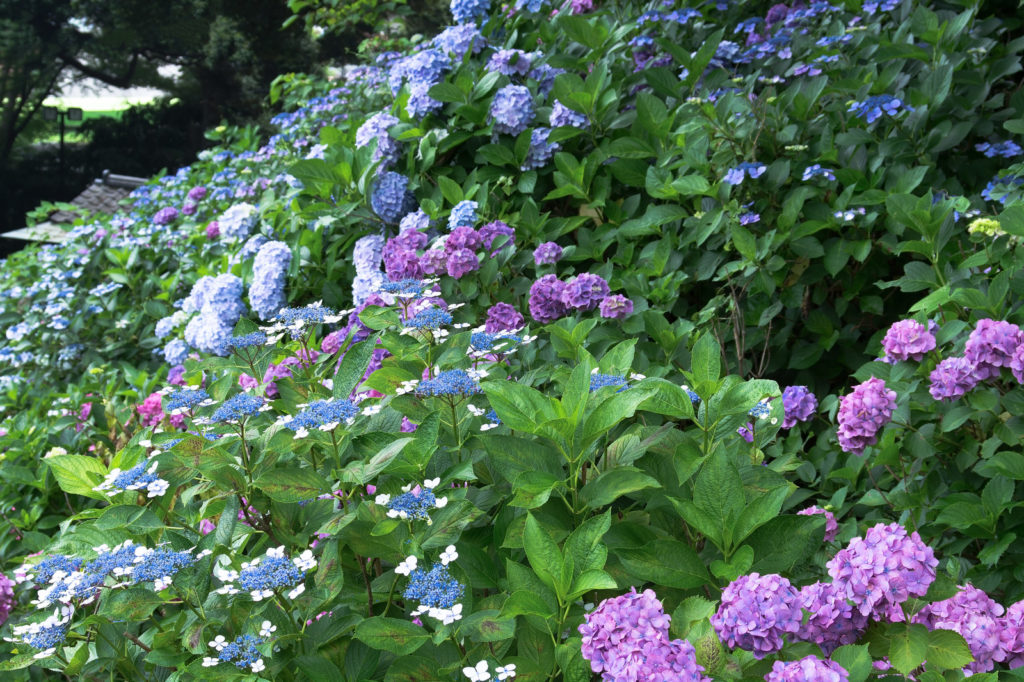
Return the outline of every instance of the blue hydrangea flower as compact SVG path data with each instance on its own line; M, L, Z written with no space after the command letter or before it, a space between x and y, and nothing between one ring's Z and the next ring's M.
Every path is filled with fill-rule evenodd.
M452 0L450 7L454 20L458 24L465 24L471 22L484 22L487 18L490 7L490 0Z
M388 167L397 161L400 151L399 142L390 136L389 129L401 122L398 118L386 112L379 112L368 118L356 131L356 148L362 148L375 141L377 145L370 159L375 163L381 160L384 167Z
M438 111L443 107L443 103L435 99L429 95L429 90L432 84L426 83L414 83L409 86L409 97L406 104L406 110L410 117L418 119L422 118L427 115Z
M531 133L531 143L526 158L521 167L522 171L534 170L543 167L551 160L554 155L562 146L556 142L549 142L548 137L551 129L544 127L534 129Z
M174 551L164 547L149 549L136 556L136 563L129 574L132 585L144 582L155 582L155 590L159 591L170 585L174 575L182 569L192 565L198 559L188 551Z
M439 82L443 75L451 66L450 60L444 52L436 49L425 49L408 56L398 59L392 63L388 76L388 81L393 95L397 95L401 88L403 83L407 81L411 85L423 85L428 87Z
M481 50L485 42L475 23L464 23L448 27L433 39L432 44L447 54L451 54L457 60L462 60L465 54L471 51L475 54Z
M258 649L267 640L248 634L244 634L229 642L224 642L222 637L210 643L217 648L219 653L217 657L204 657L203 667L211 667L221 662L231 663L241 669L249 668L254 674L265 670L265 663Z
M988 201L997 201L1004 205L1011 196L1018 196L1020 193L1020 188L1024 183L1024 175L1006 174L999 175L989 182L981 193L982 198Z
M387 514L389 518L396 518L418 520L429 520L429 512L443 505L438 505L438 500L430 488L415 486L417 487L388 501L387 506L389 510Z
M1012 141L1004 141L1000 142L976 144L976 150L983 153L986 157L991 158L999 157L1006 158L1012 158L1024 154L1024 149L1019 145Z
M236 350L244 348L264 346L267 342L267 337L265 333L260 330L239 336L235 336L225 344L226 350Z
M479 219L477 214L478 202L470 200L463 200L454 206L450 214L448 224L449 230L453 230L458 227L463 226L473 227Z
M588 124L587 116L577 112L567 107L556 99L553 104L551 113L549 118L549 122L552 127L568 127L585 128Z
M287 302L284 292L285 278L293 256L288 245L279 241L270 241L262 246L256 256L253 266L253 281L249 291L249 302L255 312L264 320L271 320Z
M416 393L425 396L468 396L482 393L480 386L465 370L455 369L439 373L436 377L419 382L416 388Z
M611 375L607 374L593 373L590 380L590 391L592 392L608 386L619 386L618 392L628 388L628 383L625 377L618 375Z
M340 399L314 401L294 417L283 417L280 421L287 428L295 432L295 437L303 437L312 429L318 429L324 431L331 431L342 423L350 423L359 412L359 408L349 401Z
M497 91L494 96L490 108L490 114L494 121L494 128L495 132L517 135L526 130L534 118L534 110L533 97L528 88L518 85L506 85Z
M385 171L379 175L373 187L371 198L371 205L375 213L383 220L388 223L396 223L414 208L415 201L408 189L408 178L398 173L391 171Z
M447 566L440 564L436 564L428 571L419 568L410 573L410 581L403 594L405 599L416 600L422 607L442 609L450 609L462 598L465 588L461 583L451 576Z
M213 422L236 422L257 414L264 405L264 400L260 397L246 393L238 393L227 400L219 406L210 417Z
M904 104L902 100L888 94L869 97L862 101L855 101L850 104L848 111L865 119L869 125L884 115L895 117L903 110L913 111L912 107Z
M767 166L763 164L751 162L743 162L736 167L729 169L723 179L725 183L735 186L741 184L745 176L755 179L759 177L767 170Z
M426 331L433 331L452 323L453 319L452 315L443 309L432 306L421 311L404 323L405 328Z
M180 339L174 339L167 344L164 349L164 357L166 362L171 365L176 365L183 364L188 355L189 348L187 343Z
M403 298L421 298L428 288L429 284L418 279L408 278L403 280L383 282L378 289L379 292L394 295Z
M491 72L496 72L509 77L516 76L524 77L530 72L532 58L531 55L520 49L502 49L492 54L485 68Z
M819 164L813 164L805 169L803 173L802 180L807 181L815 177L821 176L828 181L835 181L836 177L834 173L831 169L824 168Z
M255 225L258 218L258 211L255 206L245 203L233 205L217 219L221 235L226 239L240 240L248 236Z
M169 396L165 405L165 410L170 414L179 414L185 411L192 411L197 407L210 401L210 397L204 389L184 389L174 392Z
M104 481L92 489L99 492L106 492L110 497L126 490L147 490L147 498L162 496L168 488L169 483L156 475L157 463L144 460L125 472L116 467L106 476Z

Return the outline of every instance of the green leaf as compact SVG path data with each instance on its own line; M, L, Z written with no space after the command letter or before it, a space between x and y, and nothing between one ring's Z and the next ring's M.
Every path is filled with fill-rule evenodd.
M319 495L329 491L330 487L328 482L311 468L284 468L267 471L252 484L262 491L269 497L279 502L290 503L314 499Z
M727 450L719 447L704 463L695 481L693 502L697 507L715 522L720 543L719 548L724 552L728 551L733 545L732 535L739 515L745 507L742 476L731 460Z
M505 425L512 429L529 433L535 433L538 424L556 417L549 403L549 399L537 390L514 381L487 381L481 385L492 407Z
M754 551L754 563L751 570L764 574L771 573L785 574L800 562L804 561L822 546L825 520L822 515L805 516L791 515L783 515L772 519L756 530L745 540L745 544L750 545Z
M536 575L547 585L558 592L559 577L556 571L560 571L563 561L562 555L557 545L532 514L528 513L524 527L523 544L528 560Z
M617 589L617 583L609 574L602 570L594 569L590 569L585 571L578 576L573 583L571 591L567 598L571 599L575 599L588 592L596 590L612 590Z
M347 349L342 360L339 368L333 379L333 395L335 399L347 400L353 391L362 380L369 365L377 342L374 337L355 344Z
M586 419L583 433L582 444L587 445L593 440L607 434L611 429L621 421L632 417L637 409L656 390L642 383L613 394L605 398Z
M563 548L564 554L573 556L575 574L578 575L587 570L603 568L607 559L608 548L600 541L610 528L611 520L611 510L606 510L603 514L589 518L575 529L566 540Z
M533 591L525 590L516 590L505 602L501 610L501 616L535 615L546 618L556 616L555 611L546 603L544 599Z
M908 674L923 663L929 652L929 631L924 625L903 623L892 625L888 633L890 640L889 655L890 661L895 669L904 675Z
M549 473L541 471L526 471L517 476L513 484L514 498L509 502L509 506L531 509L541 506L546 503L554 489L564 484L561 479Z
M56 455L43 459L53 474L62 490L70 494L74 494L97 499L109 499L104 493L93 490L103 479L107 473L106 467L95 457L76 455Z
M940 629L935 629L928 632L927 654L926 654L928 670L948 670L961 668L975 660L965 639L958 633L950 630Z
M643 547L622 549L618 550L617 555L629 575L657 585L682 589L691 589L700 587L710 581L704 562L690 546L677 541L658 538Z
M411 654L421 647L430 638L424 629L407 620L379 616L375 616L359 622L355 629L355 638L367 645L375 649L387 651L400 656Z
M873 671L872 658L866 645L846 645L838 648L833 652L830 658L844 668L849 675L849 682L864 682Z
M414 438L409 437L405 438L398 438L382 448L365 463L360 461L349 463L341 473L341 479L346 482L350 482L364 485L374 479L394 461L407 445L413 442Z
M464 199L464 194L462 188L454 181L446 176L441 175L436 178L438 184L446 201L454 206Z
M711 334L704 334L696 341L691 354L691 369L696 382L717 382L720 376L721 366L721 350L717 342Z
M513 638L515 634L515 618L503 615L497 610L490 609L478 611L465 618L459 632L467 633L470 639L475 642L497 642Z
M106 593L100 605L99 613L115 621L125 621L136 622L148 619L154 610L164 602L159 595L151 589L143 587L132 587L122 590L112 590Z
M619 467L604 472L584 486L580 492L583 498L591 509L597 509L606 505L610 504L621 496L641 490L662 487L658 481L635 467Z

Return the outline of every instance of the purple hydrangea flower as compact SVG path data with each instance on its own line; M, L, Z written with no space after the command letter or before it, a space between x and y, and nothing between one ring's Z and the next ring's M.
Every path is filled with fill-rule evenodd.
M390 136L389 129L401 122L398 118L382 110L370 117L357 129L355 142L358 149L368 145L375 140L377 145L371 158L374 163L383 160L383 167L389 166L397 161L400 151L399 142Z
M1014 376L1020 383L1024 384L1024 343L1023 343L1017 347L1012 356L1009 363L1009 366Z
M793 427L798 422L805 422L811 419L817 410L818 404L816 396L805 386L787 386L783 391L782 397L784 413L782 428L788 429Z
M417 251L425 248L430 238L424 233L415 229L404 229L395 237L390 241L394 242L402 248L408 250Z
M590 662L592 671L601 674L603 680L610 682L624 680L672 680L676 682L704 682L703 668L696 663L696 655L692 644L683 640L669 640L670 617L664 613L663 607L652 590L637 593L634 587L630 592L604 601L593 611L585 615L585 622L578 627L582 638L581 650L584 658Z
M428 230L430 226L430 218L422 209L418 209L414 212L410 213L403 217L399 224L399 230L402 232L411 229L422 231Z
M545 324L557 320L566 314L566 307L562 300L562 295L565 288L565 283L561 281L553 274L548 274L535 281L531 286L528 304L531 316L537 321Z
M166 225L174 221L179 215L178 209L171 207L164 207L156 212L153 217L152 222L157 225Z
M0 573L0 627L8 620L10 612L15 608L17 601L13 591L13 582L5 575Z
M379 175L374 184L371 196L371 206L376 214L384 221L390 223L396 223L410 211L410 204L414 205L414 200L408 189L408 178L398 172L386 171Z
M1006 614L1001 623L1000 639L1001 649L1004 653L1007 668L1012 669L1024 667L1024 600L1015 603L1006 609Z
M548 137L550 133L550 129L545 127L535 128L531 133L531 141L526 158L521 166L521 171L526 171L538 169L544 167L562 146L557 142L549 142Z
M420 119L429 114L438 112L443 106L443 103L435 99L429 95L429 91L434 83L423 83L419 82L410 84L409 89L409 97L406 104L406 110L410 117Z
M787 662L781 661L774 661L771 672L764 677L767 682L847 682L849 678L847 671L838 664L829 660L823 660L814 656L808 656L796 661Z
M450 253L455 251L464 249L474 251L480 246L482 240L480 233L471 227L463 225L452 230L445 240L445 252Z
M873 377L867 381L855 387L853 391L842 398L840 403L837 434L840 445L844 451L862 455L865 448L877 442L878 433L891 420L896 404L896 392L886 388L883 380Z
M602 299L599 305L599 312L602 317L612 319L622 319L633 313L634 305L631 300L620 294L607 296Z
M562 301L566 306L580 310L590 310L597 306L603 298L609 294L609 286L605 280L597 275L586 273L581 273L567 282L562 293Z
M181 212L184 215L189 216L194 215L197 211L198 206L194 202L190 202L186 201L183 205Z
M834 583L857 608L861 614L875 620L903 621L900 605L912 596L923 596L935 578L935 569L938 563L932 548L924 544L916 531L910 534L899 524L878 524L867 531L863 538L856 537L826 565Z
M567 107L556 99L553 104L551 113L549 119L549 124L553 127L568 127L585 128L588 123L586 115L577 112Z
M846 598L844 589L832 583L817 582L800 589L800 607L808 612L809 617L796 634L795 639L818 644L826 655L830 655L837 647L856 642L868 625L868 617L862 614Z
M465 248L459 248L450 252L447 258L447 272L452 278L459 279L468 273L479 269L479 260L474 252Z
M554 264L561 258L563 251L562 247L554 242L544 242L537 247L534 251L534 259L536 265L549 264Z
M422 86L426 89L439 82L445 71L451 68L451 62L447 55L439 50L427 48L398 59L391 63L388 75L388 83L393 95L397 96L404 82L408 81L412 86Z
M191 188L187 195L187 199L190 201L197 202L203 199L207 194L207 189L203 186L198 186Z
M787 578L775 574L761 575L755 572L738 578L728 585L723 592L719 608L710 620L719 638L730 648L739 648L752 652L757 659L780 650L783 645L783 636L787 633L798 633L801 624L800 595Z
M419 257L416 252L398 247L391 249L385 248L384 257L385 272L392 281L399 281L403 279L421 279L423 275Z
M838 523L833 513L818 506L812 506L796 512L799 515L811 515L822 514L826 517L826 522L824 538L824 542L830 542L834 540L838 532Z
M518 85L507 85L497 91L490 106L490 113L494 121L494 128L495 132L517 135L526 130L534 118L534 111L533 98L528 88Z
M480 228L479 233L482 244L485 249L489 250L492 257L496 255L501 250L509 247L513 245L515 236L515 230L506 223L500 220L496 220L486 224ZM493 248L496 240L502 236L507 236L508 238L500 248Z
M894 323L887 332L882 342L883 348L887 357L892 360L899 361L911 360L920 361L925 354L936 348L936 337L922 324L911 318Z
M981 380L999 376L1001 367L1009 367L1015 351L1024 339L1024 335L1016 324L1004 321L998 321L986 318L979 321L967 340L964 354L966 359L974 365L977 378Z
M447 272L447 255L445 251L441 249L427 249L420 257L419 262L421 270L425 274L441 274Z
M220 234L220 230L218 221L212 221L205 227L205 233L208 240L212 240L217 238Z
M524 326L525 322L524 318L512 305L503 302L499 302L489 308L487 312L487 318L485 322L485 333L493 334L504 331L516 331Z
M1004 608L993 600L984 591L966 584L954 597L927 605L915 615L914 622L924 624L930 629L953 630L964 637L970 648L975 660L964 668L965 672L980 673L992 670L996 663L1004 660L1007 655L1000 637L1006 625L1003 618Z
M486 70L492 72L497 72L508 77L517 76L525 76L530 72L532 57L530 54L518 49L502 49L492 54L486 66Z
M978 380L973 363L962 357L952 357L942 360L930 374L930 382L929 391L935 400L953 400L961 397L971 390L978 384Z

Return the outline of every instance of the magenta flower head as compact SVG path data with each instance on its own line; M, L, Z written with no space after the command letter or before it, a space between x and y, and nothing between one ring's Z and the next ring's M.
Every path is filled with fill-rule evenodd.
M207 239L212 240L217 238L220 234L219 223L216 221L212 221L206 226L205 231Z
M891 420L896 404L896 392L886 388L884 381L874 377L855 387L853 391L841 399L838 415L839 426L837 432L839 443L843 450L855 454L862 454L866 447L875 443L879 432Z
M468 273L479 269L479 262L477 256L472 250L465 248L460 248L450 252L447 261L447 272L452 278L459 279Z
M13 582L4 574L0 573L0 627L8 620L10 612L17 606L17 600L13 591Z
M1024 339L1024 335L1016 324L988 319L981 319L967 340L964 354L967 360L974 364L978 380L984 380L993 377L998 377L1001 367L1010 367L1012 358L1017 348Z
M1011 669L1024 667L1024 600L1015 603L1006 609L1006 616L1001 619L1000 642L1005 658L1006 666Z
M600 276L587 273L583 273L573 278L566 283L562 293L562 301L567 307L579 310L589 310L595 308L603 298L609 294L609 284Z
M601 300L599 307L600 315L605 318L614 319L622 319L632 314L634 307L633 302L629 299L622 295L617 294L608 296Z
M862 614L846 599L845 592L841 587L834 584L817 582L800 589L800 607L808 612L809 617L801 626L795 637L798 640L818 644L826 655L830 655L837 647L856 642L867 627L868 617Z
M814 656L808 656L799 660L790 662L778 661L774 662L771 672L764 677L767 682L848 682L848 672L837 663L833 661L820 659Z
M934 335L922 324L912 319L897 321L889 328L882 342L885 353L890 360L899 361L911 360L920 361L925 354L936 348L936 340Z
M554 264L561 258L563 251L562 247L554 242L546 242L539 245L534 251L534 259L536 265L549 264Z
M793 427L798 422L805 422L811 419L817 410L818 404L816 396L805 386L787 386L783 391L782 397L784 413L782 428L788 429Z
M930 374L930 383L929 392L935 400L944 400L951 401L961 397L976 386L979 381L974 364L965 358L961 357L950 357L941 361Z
M1014 376L1020 383L1024 384L1024 343L1023 343L1017 347L1010 361L1009 366Z
M419 262L421 270L425 274L444 274L447 270L447 256L444 250L440 249L427 249L420 257Z
M1006 624L1003 617L1004 608L993 600L983 591L970 585L965 585L954 597L927 605L915 615L914 622L924 624L930 629L943 629L956 631L966 639L975 660L964 668L964 672L979 673L992 670L997 662L1004 661L1007 655L1002 639Z
M553 274L548 274L535 281L531 286L528 304L532 317L537 321L545 324L556 320L564 316L566 312L566 307L562 300L562 295L566 285Z
M181 211L182 214L188 216L194 215L197 211L197 204L193 202L186 201L183 205Z
M822 514L826 517L826 522L824 538L824 542L830 542L834 540L838 532L838 524L833 513L817 506L812 506L796 512L799 515L811 515Z
M396 244L394 248L388 249L393 244L393 240L385 247L384 258L385 272L392 281L399 281L405 279L420 279L423 275L419 257L415 251L404 249Z
M179 211L173 207L164 207L156 212L153 217L153 223L157 225L166 225L177 219L179 215Z
M858 609L862 615L878 620L903 621L900 605L912 596L923 596L935 578L935 569L938 563L932 548L924 544L916 531L910 534L899 524L878 524L865 533L864 538L856 537L826 565L834 583Z
M207 189L203 186L198 186L191 188L187 195L187 199L190 201L197 202L203 199L207 194Z
M419 230L410 228L402 230L399 235L391 239L404 249L414 251L422 249L425 247L429 239L427 235Z
M639 594L632 587L630 592L604 601L585 617L585 622L578 627L582 638L582 656L590 662L593 672L602 674L602 680L678 680L682 682L697 682L706 679L700 674L704 669L697 665L693 646L682 640L669 640L670 617L664 613L663 607L653 591L648 589Z
M467 249L474 252L480 245L482 240L479 232L470 226L460 226L453 229L447 237L445 241L445 251L451 253L460 249Z
M721 602L717 612L709 619L719 638L730 648L739 648L752 652L756 658L760 659L781 649L783 645L783 634L799 632L802 617L799 594L787 579L776 574L761 575L756 573L740 576L723 590Z
M515 236L515 230L505 222L498 220L486 224L480 228L479 233L483 246L491 252L491 256L495 255L501 250L513 245ZM494 243L500 236L507 236L508 238L500 248L494 248Z
M214 522L210 519L202 519L198 527L199 531L204 535L207 535L217 529Z
M512 305L503 302L499 302L489 308L487 312L487 318L485 322L485 332L491 334L506 331L515 331L523 327L525 322L524 318Z

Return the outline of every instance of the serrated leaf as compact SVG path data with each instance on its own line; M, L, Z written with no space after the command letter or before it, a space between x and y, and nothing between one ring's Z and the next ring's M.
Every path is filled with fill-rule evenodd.
M271 498L279 502L291 503L314 499L319 495L329 491L330 487L325 479L310 468L285 468L268 471L261 476L252 484Z
M401 656L413 653L428 641L429 637L424 629L407 620L379 616L375 616L361 621L355 628L355 638L372 648L389 652Z
M965 639L958 633L950 630L940 629L935 629L928 632L927 639L927 665L928 669L945 670L962 668L975 660Z

